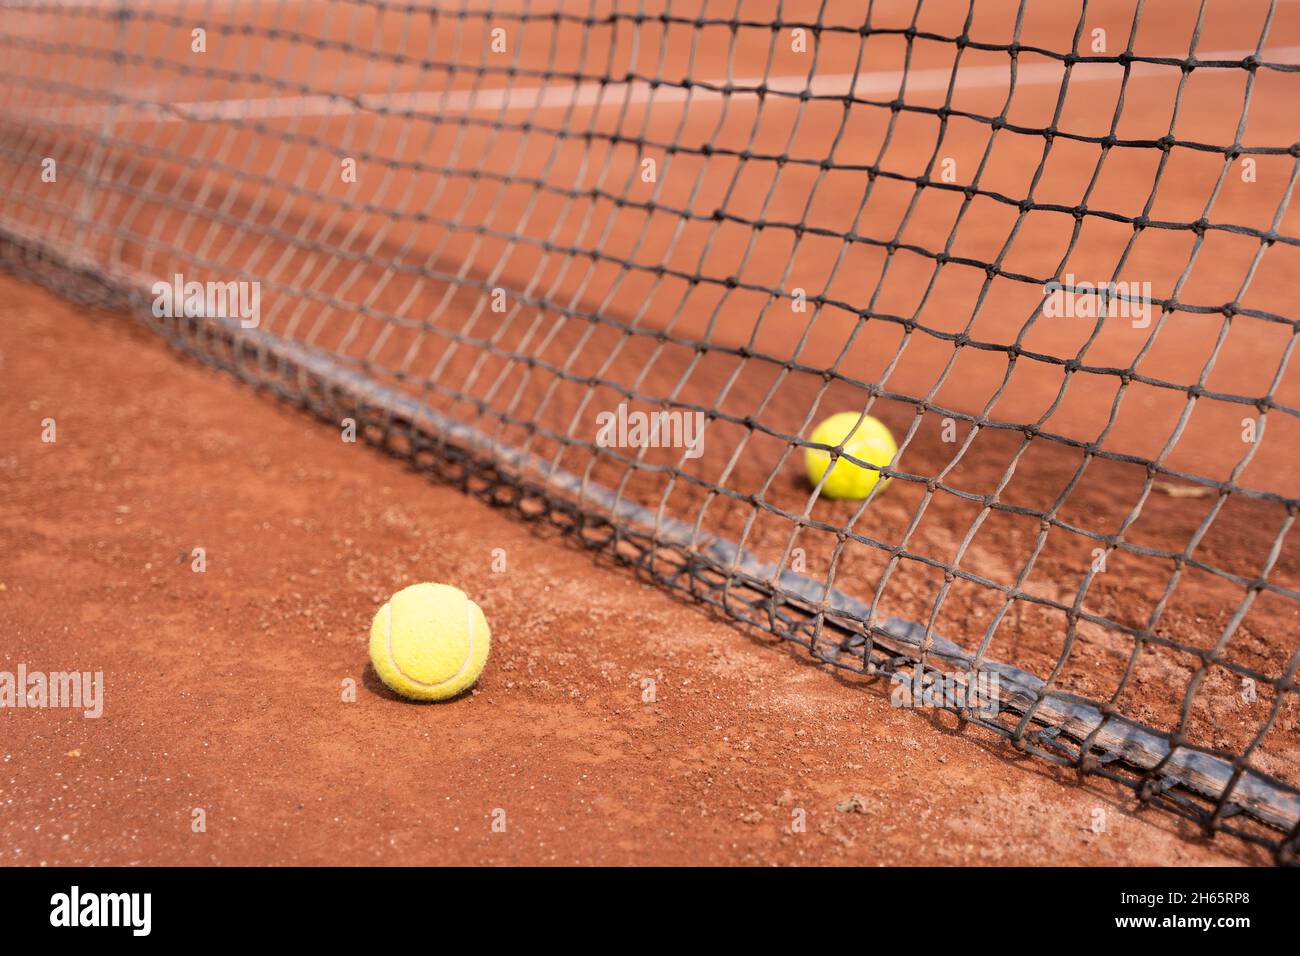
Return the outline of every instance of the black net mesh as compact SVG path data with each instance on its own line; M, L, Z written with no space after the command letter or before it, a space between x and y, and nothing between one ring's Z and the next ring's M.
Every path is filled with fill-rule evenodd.
M75 297L132 309L186 351L290 398L494 502L558 525L651 578L873 683L904 676L947 692L930 701L1040 757L1126 782L1146 801L1293 856L1300 825L1300 695L1296 695L1300 375L1295 370L1300 231L1288 205L1297 175L1300 23L1284 4L851 2L366 2L0 3L0 45L8 72L0 96L0 262ZM828 442L834 460L889 477L863 500L833 498L803 467L816 423L844 410L885 422L898 454L869 460ZM601 432L605 418L662 425L660 433ZM202 302L185 307L186 282L203 284Z

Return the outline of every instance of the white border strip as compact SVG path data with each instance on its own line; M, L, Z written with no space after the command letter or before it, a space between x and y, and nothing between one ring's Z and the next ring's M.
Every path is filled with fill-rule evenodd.
M813 96L873 98L919 92L945 92L953 78L951 68L933 68L862 73L739 78L731 81L732 92L689 86L660 85L656 88L644 80L620 83L590 83L468 90L415 91L358 94L351 96L320 94L67 108L39 113L61 125L98 125L107 119L117 123L167 123L342 116L363 112L444 115L527 112L551 109L586 108L620 108L626 105L650 104L657 106L687 102L693 105L730 100L757 99L756 88L765 83L769 90L793 95L807 89ZM1012 84L1010 65L961 67L957 74L957 90L1005 88ZM1066 72L1060 63L1029 63L1017 67L1015 86L1060 85ZM1076 64L1070 75L1070 85L1121 80L1124 71L1120 64ZM1130 76L1164 76L1172 81L1178 75L1175 67L1139 62L1130 67ZM1300 46L1265 51L1269 62L1300 62ZM1198 60L1238 60L1252 53L1248 49L1205 53ZM726 79L704 81L716 86L726 86Z

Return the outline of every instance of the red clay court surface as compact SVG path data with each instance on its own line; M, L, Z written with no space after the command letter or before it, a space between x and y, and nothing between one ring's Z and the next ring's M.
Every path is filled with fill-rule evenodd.
M0 623L28 667L104 669L110 698L102 721L51 713L2 711L0 863L1260 863L1267 854L1148 810L1132 816L1129 792L1036 762L943 716L894 711L886 693L677 601L551 536L430 481L172 353L131 320L76 308L5 276L0 341L5 398ZM1041 294L1031 286L907 253L908 246L986 262L998 257L1018 216L1015 207L883 177L862 205L865 174L754 159L765 155L882 164L905 180L951 155L963 184L1044 203L1195 222L1216 182L1213 219L1296 236L1295 212L1278 216L1294 174L1294 156L1260 157L1257 182L1223 175L1221 155L1115 149L1099 167L1096 146L1034 137L952 120L937 148L934 118L783 99L716 95L536 80L549 71L659 77L781 86L809 71L765 29L643 27L635 46L620 32L535 21L517 40L515 93L495 93L470 61L432 70L391 61L486 46L485 21L395 15L360 4L240 4L237 21L331 42L250 42L216 28L200 75L186 56L193 5L164 4L127 37L125 67L109 56L121 37L88 35L69 90L28 71L14 100L65 124L0 157L6 178L29 177L42 150L123 186L95 194L76 173L28 199L0 198L2 220L138 276L166 275L180 263L264 278L263 331L357 359L375 379L614 487L640 503L689 518L707 508L708 528L775 562L794 542L807 551L808 571L868 599L888 557L825 530L854 522L852 504L816 502L781 441L720 423L711 440L745 452L687 464L689 474L823 522L800 530L741 501L575 456L573 448L484 415L475 400L562 434L620 397L580 381L615 364L639 393L707 404L794 435L810 415L863 404L854 389L583 323L485 312L482 289L498 285L654 331L832 369L967 413L1026 423L1051 410L1049 430L1085 442L1104 430L1115 406L1115 376L1062 369L952 344L953 334L1009 347ZM1206 389L1300 406L1293 325L1179 313L1156 339L1127 327L1036 323L1021 347L1111 370L1133 363L1165 380L1190 385L1218 349ZM493 627L493 657L475 695L445 706L413 707L391 698L364 665L368 618L393 590L420 579L454 582L482 605ZM1245 308L1295 315L1297 251L1232 234L1146 230L1128 253L1121 277L1142 276L1186 304L1232 301L1253 267ZM1078 468L1080 456L1041 442L1017 460L1020 435L984 431L958 461L928 412L908 439L898 466L1043 511ZM1239 71L1197 71L1185 82L1179 141L1285 144L1295 141L1295 80L1261 72L1246 93ZM906 68L910 103L940 107L947 97L952 45L830 33L818 50L814 85L883 98ZM1067 252L1073 274L1109 277L1132 228L1035 210L1000 263L1014 275L1050 275ZM1081 66L1061 102L1059 69L1026 56L1008 121L1104 137L1115 114L1113 73ZM896 480L855 529L950 564L979 508L940 496L912 531L926 489ZM902 566L880 606L969 645L999 613L1000 597L960 579L936 609L934 567ZM1287 511L1234 496L1197 546L1204 561L1246 578L1259 575ZM1240 463L1240 404L1200 400L1163 464L1220 482ZM1186 394L1135 384L1106 432L1108 451L1155 458L1186 408ZM1087 594L1085 611L1137 628L1150 617L1169 572L1120 552ZM1297 603L1263 593L1232 639L1233 664L1277 675L1296 651ZM1192 572L1161 613L1162 632L1210 649L1240 596L1215 576ZM1261 720L1237 700L1232 672L1211 670L1184 728L1191 743L1240 751ZM1112 530L1147 475L1139 467L1098 460L1058 512L1063 522ZM1062 653L1061 615L1030 601L1015 604L988 655L1045 675ZM1197 659L1143 657L1121 702L1126 714L1168 732ZM961 554L965 567L1008 585L1033 547L1037 524L993 514ZM1179 72L1134 68L1115 135L1154 140L1169 133ZM1296 418L1278 412L1236 481L1279 496L1300 494ZM1128 663L1126 640L1088 627L1055 686L1104 698ZM1127 540L1177 552L1197 530L1214 501L1151 495ZM938 338L828 307L797 336L752 286L805 289L920 323ZM1044 547L1025 590L1067 604L1095 541L1057 534ZM1201 25L1201 57L1252 52L1265 4L1213 4ZM969 49L952 107L992 116L1006 105L1005 56ZM1195 5L1147 3L1134 52L1186 56ZM1300 709L1293 694L1251 761L1284 781L1300 782ZM83 94L100 87L186 106L188 122L118 107L109 126L116 148L96 151L107 116ZM1068 4L1029 4L1021 42L1068 48L1079 16ZM64 39L49 13L7 12L5 30L37 65ZM1287 3L1274 13L1265 60L1300 61L1300 15ZM776 4L669 4L679 17L772 19ZM538 354L574 376L566 381L462 347L469 340ZM990 3L975 16L971 37L1005 42L1019 5ZM1090 3L1087 21L1127 45L1133 3ZM860 21L862 3L781 5L786 20ZM957 33L966 5L923 3L917 29ZM912 403L881 398L872 409L902 440L917 418ZM1295 538L1282 535L1271 580L1300 588ZM801 222L875 239L846 249L836 238L745 224ZM916 3L873 4L877 26L910 25ZM343 107L321 93L371 95L399 116ZM360 183L338 182L339 153L359 156ZM177 555L202 545L213 558L198 576ZM557 129L618 133L646 146L555 133ZM427 386L435 371L465 390L452 397ZM37 441L45 416L58 419L58 445ZM593 16L608 7L567 2L546 8ZM636 177L645 156L661 164L657 185ZM189 832L194 807L208 809L209 833ZM628 266L557 251L592 247ZM808 811L807 833L788 832L793 809ZM357 703L338 701L346 678L359 681ZM507 811L507 833L489 831L494 808ZM643 678L658 681L657 702L641 702ZM465 122L411 120L406 107ZM490 571L499 546L510 570Z
M7 865L218 864L1222 864L1267 862L1267 855L1223 838L1208 843L1167 813L1133 812L1130 792L1047 767L979 734L960 734L949 714L926 718L891 707L886 689L847 682L770 639L745 635L526 525L420 475L188 360L121 316L83 311L8 277L0 277L0 352L9 408L1 418L0 619L8 653L34 669L79 665L105 671L107 707L98 721L67 711L0 711L0 862ZM440 706L395 700L373 677L365 651L370 616L393 590L420 577L454 582L476 597L494 626L492 658L474 694ZM46 414L59 418L60 442L48 447L31 439ZM212 557L206 574L194 574L179 553L201 544ZM208 832L191 833L192 809L207 810ZM506 549L508 572L491 572L492 548ZM341 703L342 680L358 681L357 703ZM795 808L807 810L807 832L788 832ZM643 678L657 680L657 702L642 703ZM490 831L495 808L507 810L507 832ZM836 809L861 796L863 812ZM1092 832L1100 810L1108 831Z

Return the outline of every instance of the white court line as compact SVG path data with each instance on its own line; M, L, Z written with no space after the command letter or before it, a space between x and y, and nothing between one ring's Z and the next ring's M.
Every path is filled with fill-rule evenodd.
M350 115L359 112L412 112L427 115L456 115L480 112L504 113L575 107L617 108L629 103L661 105L689 101L694 104L758 97L753 90L765 81L760 76L732 80L737 89L729 93L701 88L660 85L657 89L645 80L604 84L592 83L471 90L413 91L355 95L355 101L321 94L215 100L67 108L39 113L71 125L97 125L111 114L114 122L163 122L246 120ZM794 94L806 89L814 96L876 98L897 96L905 77L907 92L946 91L953 73L948 67L826 75L768 77L765 83L770 90ZM962 67L958 72L957 89L1004 88L1012 81L1009 65ZM1064 76L1064 65L1057 63L1021 64L1016 73L1015 86L1059 85ZM1069 83L1119 82L1124 72L1119 64L1075 64ZM1130 67L1130 75L1176 77L1175 67L1138 62ZM1264 57L1271 62L1300 62L1300 46L1265 50ZM1254 51L1232 50L1198 55L1202 60L1238 60ZM724 78L707 82L723 86Z

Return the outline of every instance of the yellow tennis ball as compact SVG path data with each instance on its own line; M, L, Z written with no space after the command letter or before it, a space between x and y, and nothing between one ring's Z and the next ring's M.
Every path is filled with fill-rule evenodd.
M490 629L482 610L459 589L446 584L420 583L399 590L377 612L371 625L370 655L375 670L386 685L401 696L417 700L439 700L452 697L471 687L485 667L490 645Z
M881 467L889 465L897 452L897 445L888 428L877 419L854 412L841 412L826 418L812 432L809 440L819 444L842 447L844 451L862 461ZM834 499L864 499L882 477L880 472L855 464L842 457L837 457L821 490L822 494ZM831 463L831 452L808 446L805 450L805 460L808 477L815 487ZM890 479L885 478L882 491Z

